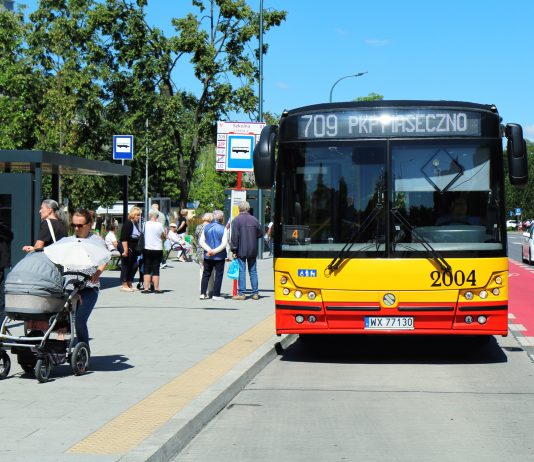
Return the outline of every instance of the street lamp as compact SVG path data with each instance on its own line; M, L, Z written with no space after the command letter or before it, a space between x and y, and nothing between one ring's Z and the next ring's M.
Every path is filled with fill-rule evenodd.
M332 100L332 95L334 87L342 80L352 77L358 77L363 75L367 73L367 71L363 72L361 72L353 75L349 75L342 77L335 82L332 86L330 92L330 96L329 101L331 104Z

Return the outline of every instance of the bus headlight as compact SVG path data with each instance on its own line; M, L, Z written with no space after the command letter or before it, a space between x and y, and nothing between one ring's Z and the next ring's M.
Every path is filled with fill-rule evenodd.
M474 296L472 292L466 292L464 295L465 299L468 300L472 300Z
M473 321L473 317L471 316L466 316L465 319L465 323L467 324L471 324Z
M498 288L494 288L492 291L493 295L497 296L498 295L500 294L500 290Z
M479 324L485 324L487 321L487 317L483 315L479 315L481 316L478 316L477 320Z
M304 322L304 316L299 314L295 316L295 321L300 324Z
M487 291L486 290L482 290L481 292L480 290L479 297L482 299L486 299L488 295Z
M280 282L282 285L286 284L288 280L286 276L281 276L280 281Z
M316 321L316 316L314 315L309 315L308 318L308 322L313 323L317 322Z
M501 276L497 276L495 279L495 282L500 285L501 283L502 285L502 278Z
M284 295L289 295L290 291L290 289L286 287L287 288L284 288L282 292L283 292Z
M313 291L309 291L307 295L310 300L312 300L316 299L316 293Z
M302 296L303 295L301 291L300 290L296 290L294 293L295 298L300 299Z

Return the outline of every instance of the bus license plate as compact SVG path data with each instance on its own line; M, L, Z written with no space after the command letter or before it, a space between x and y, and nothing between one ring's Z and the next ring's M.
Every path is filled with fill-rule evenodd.
M372 330L414 330L414 317L365 317L365 329Z

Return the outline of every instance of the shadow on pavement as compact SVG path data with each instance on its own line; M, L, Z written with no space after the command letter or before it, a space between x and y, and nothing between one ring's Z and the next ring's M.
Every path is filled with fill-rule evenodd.
M119 371L135 367L126 362L130 359L122 355L110 355L106 356L91 356L90 365L90 370L94 371L103 372L108 372Z
M100 282L101 290L102 290L114 287L118 287L121 285L120 278L121 277L107 277L105 276L100 278Z
M414 336L390 335L386 336L342 335L308 335L300 338L281 353L281 360L299 362L314 362L358 364L479 364L507 362L507 357L497 342L494 337L422 336Z

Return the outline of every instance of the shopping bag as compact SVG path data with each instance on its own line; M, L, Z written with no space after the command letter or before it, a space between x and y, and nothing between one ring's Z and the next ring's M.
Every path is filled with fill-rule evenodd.
M239 278L239 264L237 260L238 259L233 259L228 268L228 272L227 274L228 278L236 280Z

